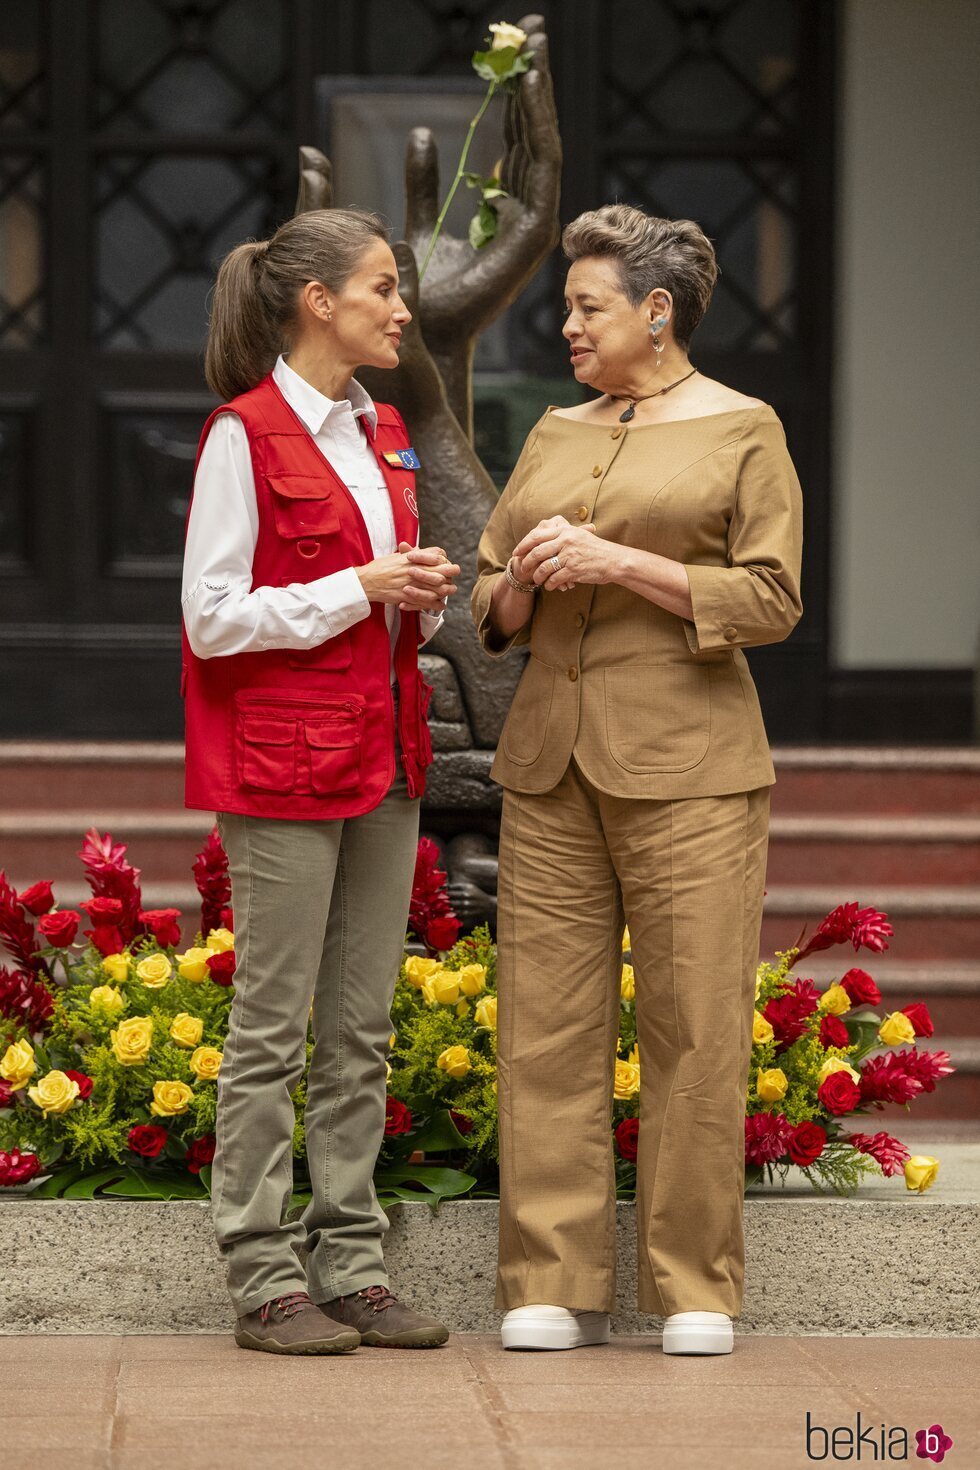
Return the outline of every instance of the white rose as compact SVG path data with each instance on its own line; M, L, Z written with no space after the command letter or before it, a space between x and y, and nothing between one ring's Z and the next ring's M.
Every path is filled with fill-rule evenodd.
M527 39L527 32L515 25L507 23L492 23L489 27L492 37L491 50L498 50L512 46L519 51Z

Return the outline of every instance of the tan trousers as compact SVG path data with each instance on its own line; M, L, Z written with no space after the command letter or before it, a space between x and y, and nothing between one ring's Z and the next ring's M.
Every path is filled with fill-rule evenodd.
M624 917L631 933L642 1088L637 1170L638 1296L640 1311L663 1315L692 1309L739 1315L743 1285L744 1114L768 838L769 788L719 797L661 800L612 798L592 787L573 760L558 786L543 795L504 792L498 895L498 1085L501 1169L501 1213L497 1306L501 1311L536 1302L608 1312L615 1304L615 1197L611 1110L618 1027Z

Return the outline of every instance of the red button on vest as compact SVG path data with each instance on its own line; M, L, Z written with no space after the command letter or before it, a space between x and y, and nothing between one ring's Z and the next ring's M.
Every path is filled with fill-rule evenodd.
M390 673L391 647L383 604L373 603L368 617L310 650L268 650L202 659L193 654L184 630L182 686L185 702L187 807L285 819L340 818L364 813L378 806L394 780L394 728ZM260 385L215 411L202 430L198 458L218 413L235 412L242 421L249 441L255 482L259 527L253 562L252 588L309 582L375 557L359 507L269 375ZM418 671L419 615L402 613L394 660L399 693L399 741L410 795L421 796L432 751L426 717L431 690ZM383 454L410 446L405 424L394 407L377 403L378 425L371 444L391 496L397 539L415 544L418 528L413 471L387 465Z

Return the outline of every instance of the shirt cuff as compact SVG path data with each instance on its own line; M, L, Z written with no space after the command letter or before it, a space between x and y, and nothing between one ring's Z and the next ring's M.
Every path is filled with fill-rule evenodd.
M443 624L445 616L444 612L435 613L430 611L420 610L419 615L419 646L422 646L431 640L439 631Z
M329 630L328 636L335 636L370 615L371 605L354 568L350 567L308 583L307 588L326 619Z

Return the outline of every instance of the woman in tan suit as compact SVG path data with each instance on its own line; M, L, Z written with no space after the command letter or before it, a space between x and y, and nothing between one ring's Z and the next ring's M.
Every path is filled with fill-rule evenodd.
M731 1352L743 1285L744 1112L767 848L769 791L774 775L758 699L742 649L785 639L800 618L801 494L779 421L772 408L701 375L687 357L691 337L709 304L717 272L713 248L694 222L658 219L619 204L582 215L562 235L568 259L565 335L576 380L600 395L573 409L549 409L533 429L482 538L472 607L481 639L491 657L528 643L531 652L491 772L504 788L499 871L499 1073L501 1224L497 1306L505 1311L504 1347L562 1348L607 1341L615 1290L615 1208L611 1116L624 920L631 933L642 1084L638 1156L639 1308L665 1317L664 1350L691 1353Z

